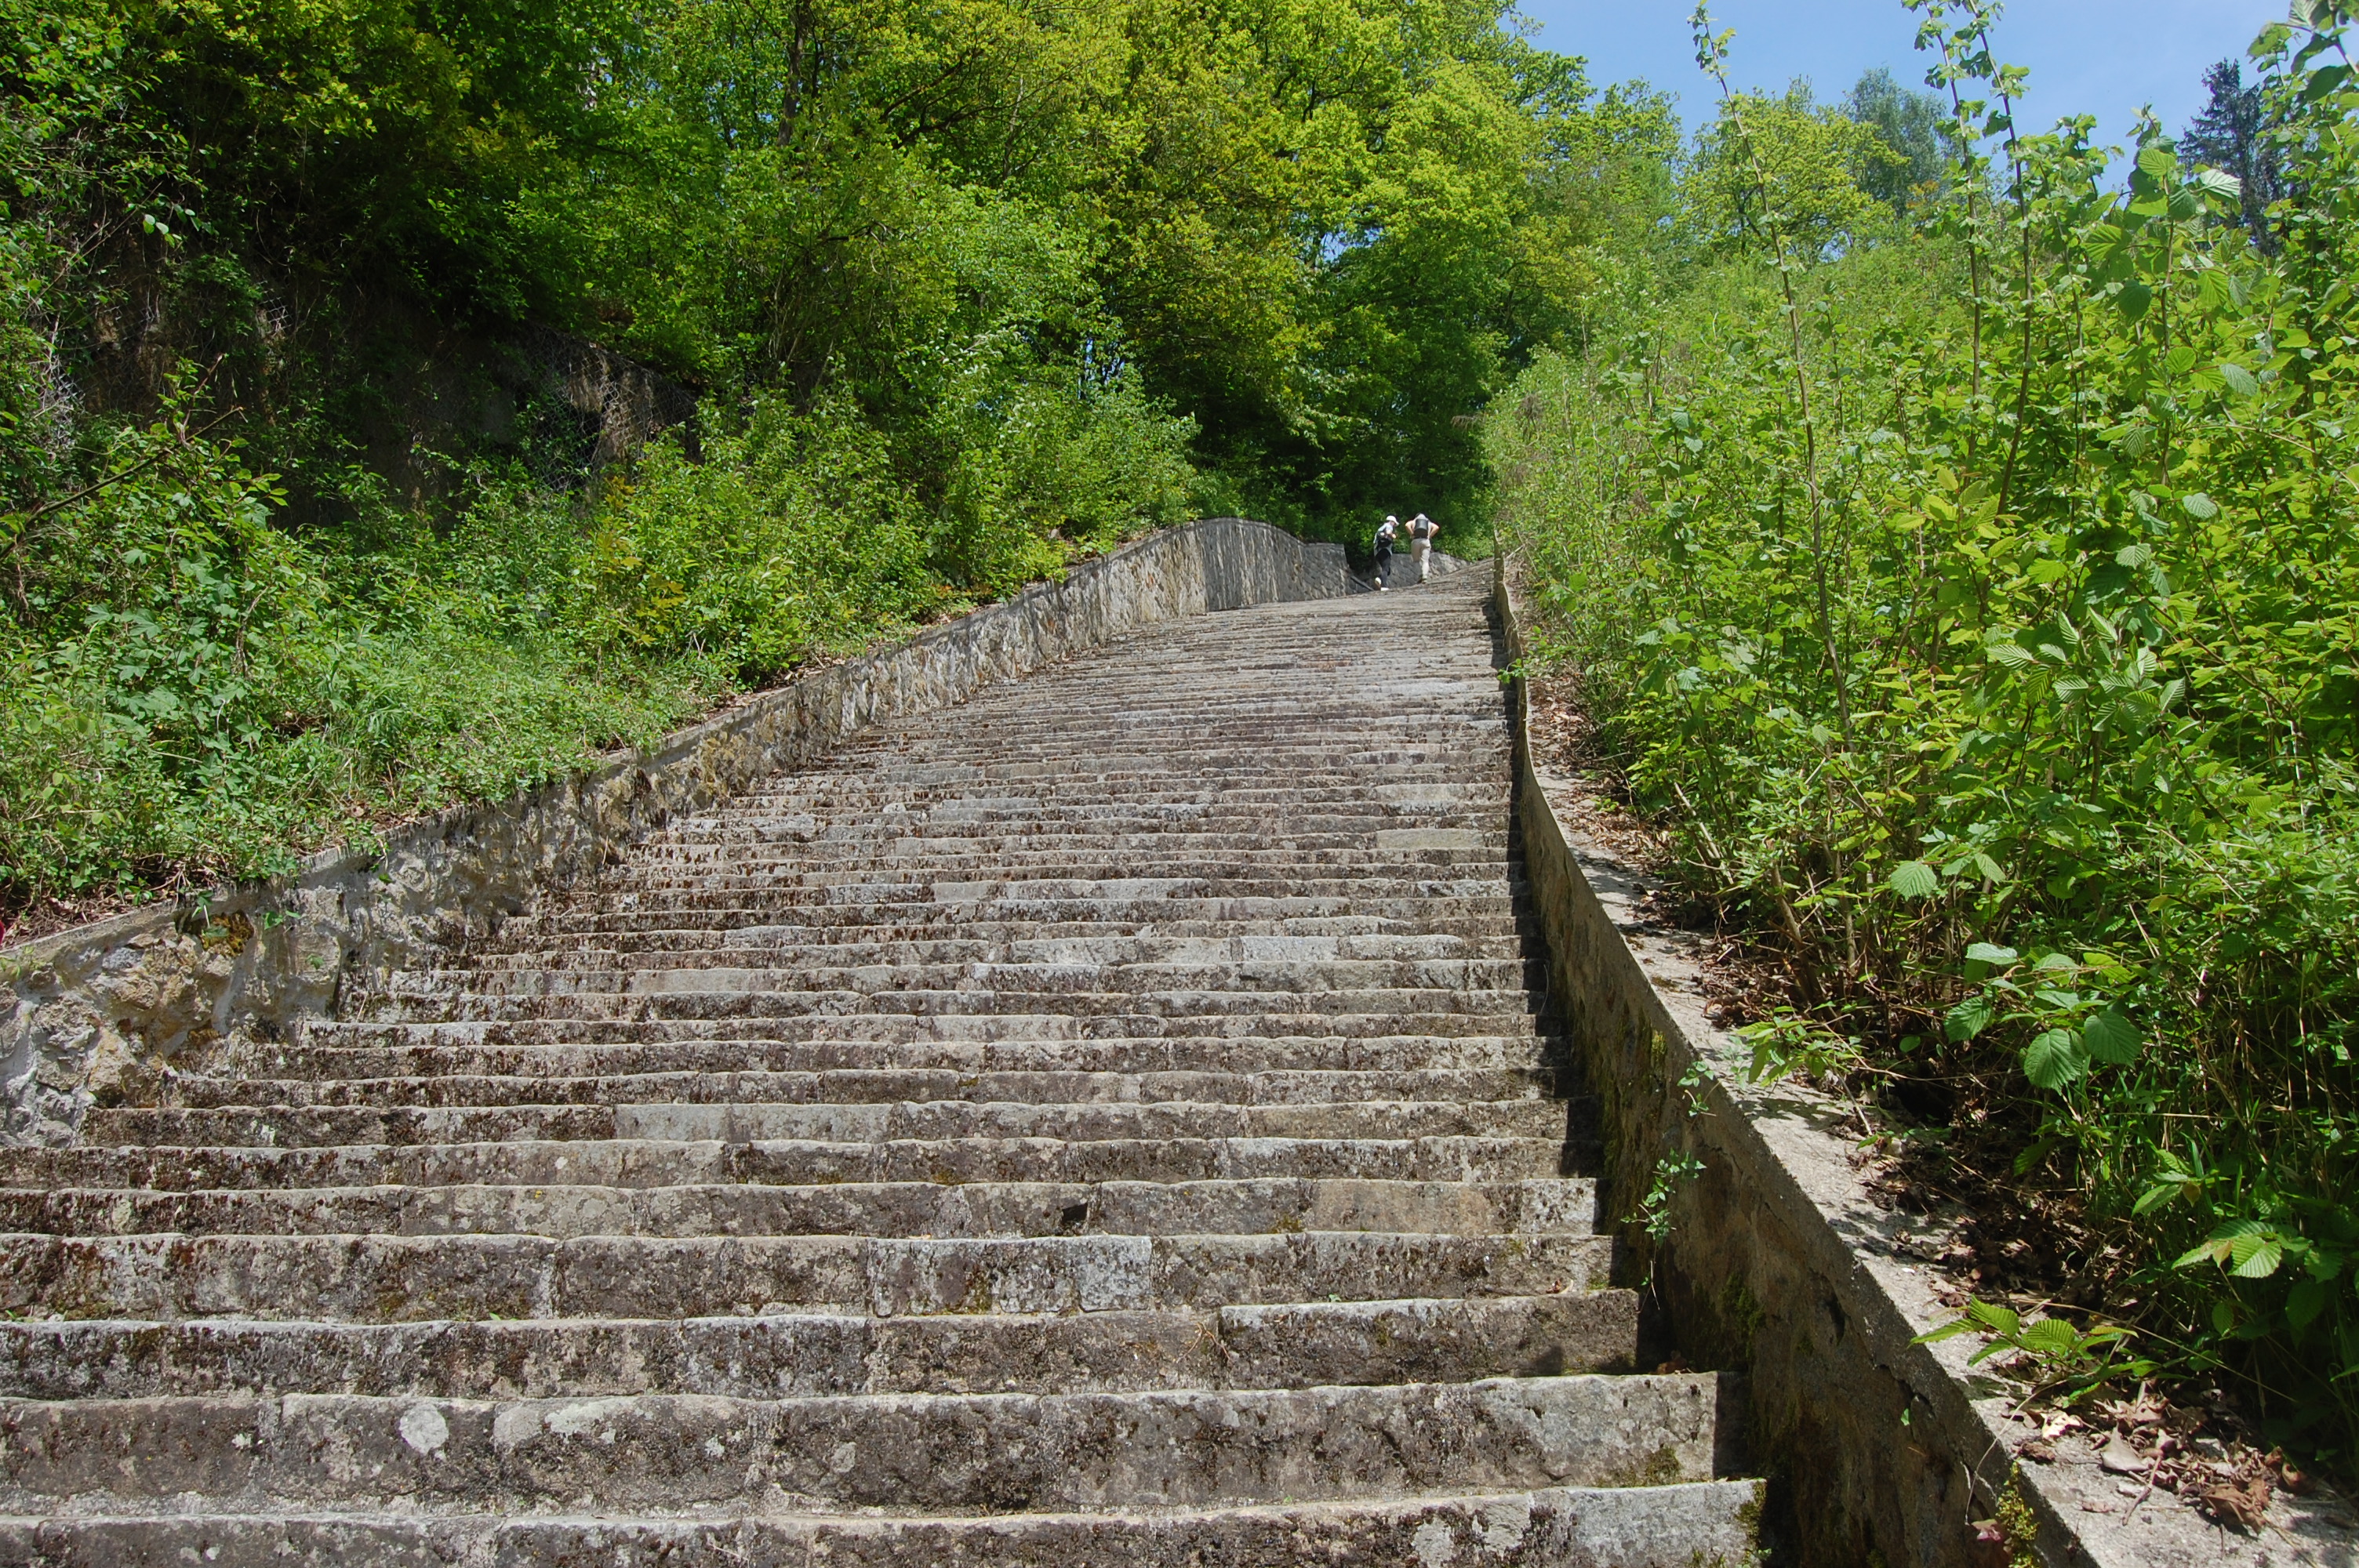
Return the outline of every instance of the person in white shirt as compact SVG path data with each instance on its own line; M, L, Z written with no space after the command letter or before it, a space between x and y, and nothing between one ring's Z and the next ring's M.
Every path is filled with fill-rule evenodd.
M1420 512L1408 525L1410 541L1411 555L1418 582L1422 583L1428 579L1433 539L1440 526Z
M1380 592L1386 591L1390 565L1399 535L1399 524L1397 517L1388 514L1375 531L1374 542L1374 573L1376 589Z

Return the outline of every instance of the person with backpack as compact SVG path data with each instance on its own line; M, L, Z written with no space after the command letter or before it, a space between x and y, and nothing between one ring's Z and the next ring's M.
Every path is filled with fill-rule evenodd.
M1440 526L1421 513L1413 518L1408 527L1417 582L1423 583L1428 579L1433 539Z
M1386 592L1390 564L1399 535L1399 524L1397 517L1388 514L1375 531L1373 548L1375 582L1377 592Z

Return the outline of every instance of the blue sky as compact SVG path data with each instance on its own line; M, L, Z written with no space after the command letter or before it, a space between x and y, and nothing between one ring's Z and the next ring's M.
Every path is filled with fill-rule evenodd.
M2029 88L2021 124L2041 130L2065 114L2093 113L2099 117L2099 143L2125 144L2136 109L2148 103L2175 132L2203 104L2203 70L2223 57L2238 59L2261 27L2286 16L2285 0L2018 0L2007 7L1994 34L2001 59L2029 68ZM1794 76L1807 76L1822 100L1840 96L1865 68L1885 65L1906 85L1920 84L1927 60L1912 49L1919 16L1897 0L1714 0L1716 25L1734 28L1732 78L1737 86L1781 89ZM1521 0L1524 14L1543 27L1534 41L1559 52L1587 56L1596 83L1639 77L1675 94L1690 128L1707 114L1712 89L1695 67L1688 20L1692 0Z

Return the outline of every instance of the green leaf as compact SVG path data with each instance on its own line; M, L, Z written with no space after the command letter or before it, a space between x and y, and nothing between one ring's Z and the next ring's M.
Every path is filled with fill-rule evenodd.
M2116 306L2126 319L2135 321L2142 319L2151 305L2154 297L2152 288L2142 282L2133 281L2123 285L2115 298Z
M2161 178L2176 171L2179 163L2170 147L2156 143L2141 147L2136 156L2136 164L2138 170L2157 178Z
M2083 1348L2082 1335L2066 1321L2048 1316L2031 1324L2020 1334L2021 1346L2037 1354L2059 1359L2070 1358L2078 1355Z
M2196 175L2193 182L2207 193L2232 200L2240 199L2242 192L2241 181L2234 176L2218 168L2204 168Z
M2205 493L2199 492L2190 493L2180 498L2180 505L2189 515L2200 521L2207 521L2217 516L2220 509L2215 502Z
M2116 552L2114 558L2116 564L2125 568L2137 568L2150 564L2153 557L2150 547L2143 543L2130 545Z
M2191 1249L2176 1260L2173 1268L2180 1270L2190 1269L2207 1261L2224 1261L2227 1251L2227 1243L2216 1239L2207 1241Z
M2069 1031L2053 1028L2037 1036L2025 1050L2022 1060L2025 1075L2037 1087L2056 1092L2085 1074L2088 1061L2081 1053L2078 1039Z
M1904 898L1921 899L1933 896L1940 891L1939 876L1932 867L1920 860L1908 860L1897 866L1888 877L1888 885L1894 892Z
M1986 645L1985 652L1988 658L1994 663L2009 669L2019 669L2035 666L2038 662L2034 654L2013 643L1996 642Z
M2098 1063L2115 1065L2127 1065L2136 1059L2142 1044L2141 1033L2117 1011L2109 1009L2092 1017L2082 1028L2082 1044L2086 1054Z
M2233 1271L2238 1277L2252 1279L2267 1278L2274 1274L2283 1260L2284 1248L2273 1233L2248 1233L2234 1237L2230 1243L2230 1256L2234 1265Z
M2288 1322L2298 1330L2305 1327L2322 1312L2328 1302L2328 1291L2323 1283L2316 1280L2303 1280L2292 1286L2288 1292L2285 1311Z
M1970 1316L1988 1328L2004 1336L2012 1336L2019 1332L2022 1323L2018 1314L2002 1304L1970 1299L1966 1310Z
M2017 949L1977 941L1967 948L1964 956L1967 961L1983 963L2003 968L2010 966L2017 961L2019 955ZM1978 854L1973 858L1978 864L1985 858Z
M2300 94L2300 101L2305 103L2316 103L2341 87L2350 75L2350 68L2340 65L2332 65L2319 69L2311 73Z
M1988 1000L1978 996L1960 1002L1951 1009L1945 1018L1945 1032L1950 1041L1961 1043L1971 1040L1990 1024L1994 1017L1994 1011Z
M2231 391L2237 396L2248 397L2257 395L2260 385L2253 373L2244 366L2233 361L2222 361L2219 366L2220 373Z

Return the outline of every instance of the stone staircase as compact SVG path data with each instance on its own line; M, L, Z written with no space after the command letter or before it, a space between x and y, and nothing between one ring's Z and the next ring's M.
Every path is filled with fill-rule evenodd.
M1636 1298L1610 1287L1581 1102L1562 1076L1518 924L1506 715L1477 572L1412 591L1190 618L881 732L715 815L678 823L613 870L435 969L399 974L349 1018L167 1087L158 1105L93 1109L78 1148L0 1150L0 1562L52 1563L718 1564L1699 1564L1749 1562L1755 1484L1734 1480L1712 1375L1637 1375Z

